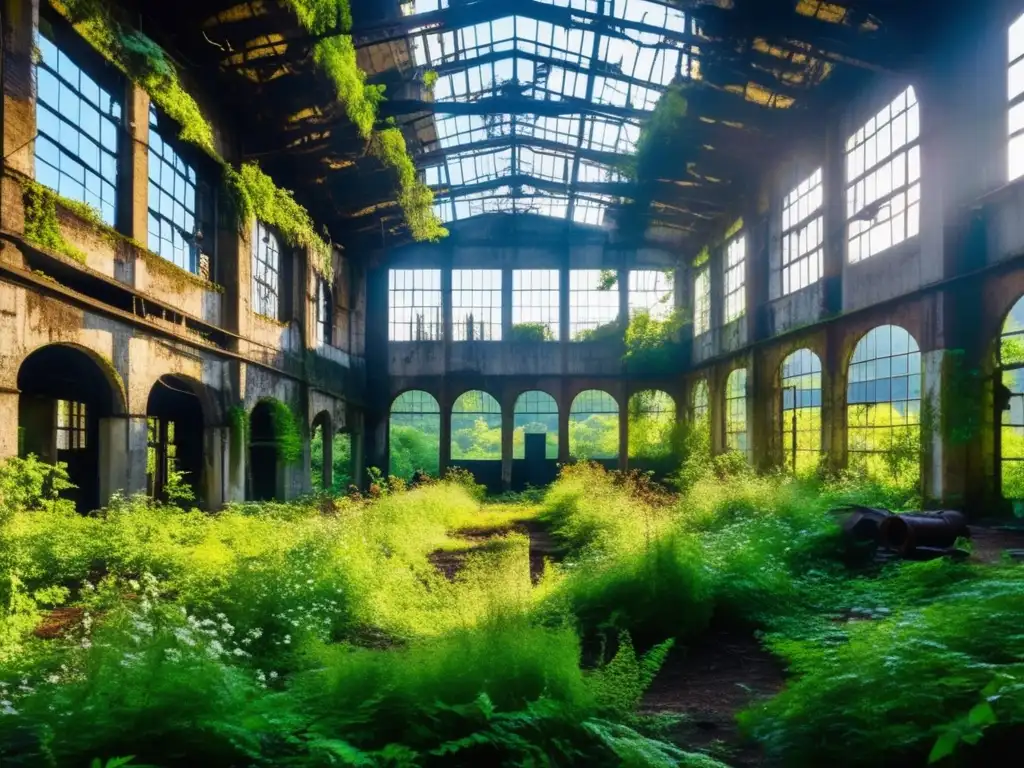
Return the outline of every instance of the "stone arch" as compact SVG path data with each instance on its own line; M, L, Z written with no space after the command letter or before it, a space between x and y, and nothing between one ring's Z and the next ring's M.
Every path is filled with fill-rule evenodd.
M653 460L661 460L670 456L672 452L671 440L676 419L677 404L674 398L664 390L648 389L635 392L629 399L627 411L628 427L628 454L630 459Z
M451 460L468 460L501 461L501 448L502 410L499 402L494 396L483 390L468 390L459 395L453 403L450 416L451 422Z
M847 448L850 465L870 475L905 484L916 484L920 477L920 439L922 376L921 354L916 338L899 325L881 324L867 331L857 342L851 354L847 368Z
M248 482L248 498L257 501L284 500L284 467L289 458L281 454L284 449L282 442L288 435L282 434L284 425L279 423L280 416L276 414L277 410L288 407L275 398L267 397L260 399L255 405L249 415L248 435L249 439Z
M408 389L401 392L393 399L389 411L388 452L389 474L409 479L417 471L423 471L436 476L439 470L441 414L439 403L433 394L421 389Z
M998 464L997 486L1002 497L1017 502L1024 501L1024 297L1020 297L1004 315L995 347L995 377L994 388L995 410L999 425L995 432L995 453Z
M149 392L146 409L147 439L147 492L154 498L166 501L187 488L196 499L202 499L204 493L205 453L204 439L206 427L211 426L208 388L193 379L178 374L165 374L157 378Z
M819 356L809 348L804 347L791 351L784 359L778 369L780 392L778 407L781 412L781 430L783 462L790 472L797 473L814 469L820 462L822 450L822 365Z
M108 468L101 466L101 456L106 454L109 463L112 434L109 419L126 414L125 387L111 365L89 349L77 345L58 343L36 348L22 360L17 371L17 385L19 392L19 455L35 454L48 463L66 462L71 481L78 487L64 492L82 512L98 508L103 501L100 475Z
M569 440L570 454L573 458L610 460L617 459L620 448L620 434L619 429L620 409L619 404L615 397L606 391L593 389L587 389L579 392L573 399L569 413Z
M311 463L311 484L314 491L331 489L333 485L333 445L335 432L331 413L327 410L322 410L315 415L311 423L310 459Z
M513 459L526 459L526 434L544 434L544 459L558 459L559 419L559 407L556 398L543 389L521 391L515 398L513 409Z

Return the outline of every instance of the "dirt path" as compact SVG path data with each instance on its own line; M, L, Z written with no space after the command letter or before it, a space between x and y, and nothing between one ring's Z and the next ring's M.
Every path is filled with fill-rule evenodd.
M735 715L754 701L771 696L783 688L784 676L780 661L764 650L750 633L719 631L708 634L691 647L675 646L641 704L641 712L648 714L673 714L686 716L670 736L685 748L707 750L735 768L752 768L763 765L759 747L743 739L735 723Z

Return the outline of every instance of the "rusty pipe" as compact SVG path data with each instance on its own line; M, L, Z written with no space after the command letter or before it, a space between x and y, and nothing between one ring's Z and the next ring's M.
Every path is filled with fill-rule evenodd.
M933 547L937 548L952 547L959 537L969 535L966 517L960 512L952 510L944 510L935 512L917 512L893 515L884 519L879 525L879 538L883 545L906 555L912 552L918 547Z

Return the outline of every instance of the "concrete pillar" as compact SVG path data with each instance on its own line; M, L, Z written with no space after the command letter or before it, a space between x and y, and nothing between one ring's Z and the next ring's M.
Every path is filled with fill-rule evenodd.
M513 271L510 267L502 269L501 298L502 340L510 339L513 323Z
M511 489L512 481L513 453L514 423L514 408L506 404L502 407L501 418L501 472L502 488L507 491Z
M440 402L440 428L439 432L440 436L439 455L439 474L443 476L451 464L451 430L452 404L446 396L442 395Z
M363 428L350 433L351 443L350 449L351 461L350 471L351 483L361 490L364 486L365 479L366 455L366 433Z
M629 321L629 271L625 269L617 270L618 279L617 283L618 287L619 305L619 318L624 327Z
M964 413L965 408L964 397L983 397L980 384L976 385L969 381L971 374L961 353L952 350L940 349L922 353L922 493L926 504L959 508L963 506L969 486L968 468L968 437L958 441L953 438L956 425L948 420Z
M847 426L846 385L847 379L845 365L846 351L843 347L843 339L839 327L829 326L826 330L826 347L822 360L822 451L827 459L827 466L831 472L838 472L846 467L847 459Z
M225 471L226 477L226 489L225 502L240 502L245 501L248 452L248 435L237 432L228 426L228 445Z
M571 399L568 395L568 390L563 381L562 393L558 403L558 462L561 464L567 464L570 460L569 425L571 403Z
M230 432L228 427L205 427L203 438L203 478L199 501L204 509L211 511L219 510L230 498L230 480L229 476L230 458Z
M625 472L628 468L628 453L629 449L628 430L628 399L626 385L622 384L619 400L619 442L618 469Z
M34 65L33 60L34 37L39 15L39 0L3 0L2 12L3 32L2 78L3 84L3 153L5 165L29 176L34 176L34 141L36 134ZM4 228L11 229L11 222L3 221Z
M835 314L842 311L843 301L843 277L845 264L846 238L845 144L838 124L831 122L826 129L826 150L823 168L824 218L823 257L823 311L828 314Z
M773 372L768 370L764 356L755 350L751 357L747 380L747 401L749 446L752 463L758 470L768 470L779 464L778 447L778 439L773 439L775 430L775 416L779 406L779 398L774 386Z
M322 454L322 464L321 468L322 476L321 487L328 490L333 488L333 452L334 434L329 422L324 422L321 426L323 435L322 438L323 449ZM314 487L313 491L321 490Z
M117 416L99 419L99 479L100 505L106 505L114 493L119 492L128 495L145 492L148 448L147 433L147 421L145 416Z
M725 452L726 448L725 431L726 414L725 409L725 388L726 380L717 368L713 368L708 375L709 420L711 443L711 455L717 455Z
M126 89L126 109L128 140L122 143L122 173L128 183L122 183L119 209L120 229L140 243L148 243L148 209L149 165L148 151L149 137L149 117L150 97L141 87L129 82Z
M0 460L19 455L19 402L20 396L17 390L1 390L0 395Z

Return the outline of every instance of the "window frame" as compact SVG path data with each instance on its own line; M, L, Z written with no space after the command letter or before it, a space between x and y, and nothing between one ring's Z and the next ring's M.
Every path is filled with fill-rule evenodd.
M252 284L251 310L255 314L275 320L279 320L282 313L282 298L281 281L283 270L283 251L281 247L281 239L273 228L256 218L254 225L251 250ZM273 275L273 284L264 278ZM273 261L267 257L272 253L274 257ZM272 308L273 312L265 311ZM270 307L271 301L274 306Z
M427 268L389 268L388 273L388 342L425 342L440 341L444 340L443 293L443 274L441 269ZM396 310L410 310L411 319L396 319ZM416 325L416 310L422 310L423 325ZM417 328L421 328L425 332L421 338L417 338ZM396 304L397 298L403 298L403 304ZM404 329L409 333L397 333ZM436 298L436 303L427 300ZM436 279L427 281L428 276Z
M844 158L846 201L846 259L848 264L855 264L886 252L918 236L920 232L922 169L920 104L913 85L909 85L863 124L847 140ZM894 148L893 134L898 133L897 125L903 133L903 142ZM873 206L878 206L870 220L860 218L865 211L871 212ZM879 239L877 250L873 240L877 231ZM888 242L881 238L888 227ZM878 220L884 211L888 215L884 221ZM902 232L898 238L895 233L898 226ZM889 192L879 192L886 184ZM888 151L882 156L882 147L888 147Z
M694 308L693 313L694 337L701 336L711 331L711 296L710 269L706 266L694 275Z
M91 446L88 437L88 404L84 402L68 400L59 397L55 402L56 411L54 425L55 442L57 451L77 451L86 450ZM62 405L67 405L66 410L62 409Z
M821 361L817 354L807 346L790 352L783 360L779 369L781 430L781 444L783 452L784 466L795 475L802 467L801 458L812 455L816 458L810 463L816 466L822 454L822 408L823 402ZM801 448L800 435L811 435L811 448ZM801 425L801 412L809 412L810 428Z
M1008 131L1007 148L1007 168L1008 182L1018 181L1024 174L1024 12L1008 26L1007 73L1007 127ZM1015 73L1019 76L1021 89L1018 93L1013 93ZM1014 162L1015 148L1019 153L1019 162ZM1019 35L1019 40L1015 40L1015 34Z
M570 340L574 342L589 341L586 337L581 339L580 335L621 321L621 311L618 283L622 278L621 273L617 273L616 285L607 290L599 288L602 269L569 269L569 326ZM601 298L594 302L590 302L590 297L597 296L601 297L606 294L612 296L613 300L605 301ZM588 297L585 304L577 300L584 296Z
M783 200L780 266L781 296L787 296L817 283L823 275L824 233L824 197L823 168L819 167L816 171L794 187Z
M557 269L512 269L512 326L529 323L536 323L546 325L552 337L547 341L561 341L561 270ZM539 298L528 305L524 303L524 298L530 296ZM533 287L534 281L540 279L544 283L544 287ZM526 282L530 283L529 287L523 287ZM549 286L553 282L554 287Z
M727 450L741 452L749 461L751 447L750 443L747 383L747 370L744 366L732 370L727 377L725 391L725 442ZM730 428L739 423L739 414L742 414L743 430ZM733 381L742 381L738 386L733 386ZM742 447L738 444L742 437Z
M456 268L451 270L452 333L454 342L469 341L502 341L502 297L503 269ZM480 329L480 337L476 335L478 325ZM468 322L473 317L472 327ZM481 313L480 319L475 315Z
M746 237L745 233L741 233L728 243L725 251L723 265L724 323L728 324L742 318L746 312Z
M316 275L316 291L315 304L316 308L315 325L315 339L317 346L333 346L333 292L331 287L323 277Z
M36 86L35 112L36 130L33 152L35 163L34 179L62 196L93 206L106 225L116 228L123 214L120 203L122 169L121 165L122 137L125 127L124 82L119 74L113 74L98 55L61 19L51 21L47 14L42 14L34 41L41 54L32 66ZM52 106L44 95L43 74L54 79L58 104ZM85 121L81 113L83 104L96 113L96 136L83 128ZM81 152L82 139L87 139L96 149L96 164L88 164ZM56 119L56 135L52 135L47 126L48 120L41 119L40 108ZM75 71L78 83L72 84L69 72L61 73L62 56ZM62 104L64 90L74 96L76 117L72 119L71 106ZM41 170L44 166L56 173L56 185L51 184ZM66 128L79 148L73 151L69 141L61 141ZM81 186L81 194L61 183L62 177ZM104 129L107 125L114 149L104 146ZM52 145L56 165L40 151ZM96 189L90 198L88 186L90 172L95 178ZM56 52L56 61L48 62L45 53L49 46ZM77 164L81 169L81 181L71 178ZM84 92L93 88L97 91L95 101ZM65 156L68 161L66 171L63 166ZM88 81L83 87L83 77Z

